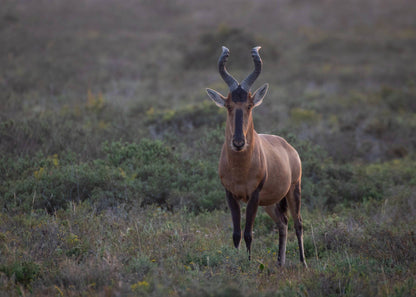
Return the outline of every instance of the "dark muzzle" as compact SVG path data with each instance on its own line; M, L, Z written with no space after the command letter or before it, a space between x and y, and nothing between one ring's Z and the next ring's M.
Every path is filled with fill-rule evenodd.
M232 143L235 149L239 151L240 150L244 147L245 143L245 140L243 139L235 139L237 138L233 139Z

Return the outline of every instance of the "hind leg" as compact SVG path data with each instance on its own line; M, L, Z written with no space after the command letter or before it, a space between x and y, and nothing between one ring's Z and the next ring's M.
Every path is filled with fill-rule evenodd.
M298 242L300 257L300 261L306 268L307 266L305 259L304 251L303 236L303 227L302 220L300 212L301 204L301 181L292 186L287 196L289 208L294 221L294 225Z
M283 198L280 202L274 205L265 207L264 208L271 218L275 221L278 228L279 234L279 245L278 262L279 266L284 266L285 262L285 258L287 238L288 221L287 214L287 199Z

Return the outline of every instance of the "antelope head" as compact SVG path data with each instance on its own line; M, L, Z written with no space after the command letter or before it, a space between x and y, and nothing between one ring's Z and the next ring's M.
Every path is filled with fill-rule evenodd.
M217 106L226 108L228 112L227 115L226 135L230 136L229 138L231 149L237 152L244 151L248 145L250 140L250 135L253 131L253 127L252 112L253 108L261 104L263 99L267 92L268 87L267 83L263 85L252 94L250 88L261 72L262 66L262 61L258 52L261 47L254 47L251 52L255 67L254 71L250 74L239 84L236 79L229 74L225 67L225 64L229 56L229 49L223 46L221 54L218 63L219 72L224 81L226 82L229 88L229 93L227 97L212 89L206 89L209 96Z

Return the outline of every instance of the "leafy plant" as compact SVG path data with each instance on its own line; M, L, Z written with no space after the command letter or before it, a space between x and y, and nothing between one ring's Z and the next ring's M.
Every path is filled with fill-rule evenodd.
M18 261L7 265L0 266L0 272L5 273L7 277L14 279L16 283L20 283L27 287L32 283L32 281L36 279L39 275L41 267L37 264L33 262L29 261L23 262Z

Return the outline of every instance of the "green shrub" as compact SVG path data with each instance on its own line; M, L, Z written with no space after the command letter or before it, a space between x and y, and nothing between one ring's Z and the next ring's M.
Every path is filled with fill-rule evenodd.
M301 108L294 108L290 110L290 114L293 122L299 125L303 123L308 124L315 124L319 122L321 119L323 117L314 110L305 109Z
M137 255L137 256L129 260L129 262L126 266L127 271L136 274L141 279L143 279L145 275L149 273L154 266L155 268L155 263L151 261L151 259L146 255Z
M306 141L300 141L291 134L287 134L286 138L298 151L301 157L303 170L302 185L302 202L311 208L321 207L332 209L339 204L352 205L357 202L361 202L370 199L375 199L380 200L387 192L391 187L403 184L412 185L415 183L414 178L414 160L410 157L403 159L399 159L383 163L376 163L368 165L362 164L338 164L334 163L325 151L321 148Z
M26 287L30 285L32 281L36 279L39 275L40 271L40 266L34 262L28 261L22 262L16 262L6 265L0 266L0 271L6 274L9 278L13 277L16 283L21 283Z
M409 85L407 88L400 89L396 89L386 86L382 88L378 95L382 102L383 102L388 106L390 110L403 112L405 111L416 112L416 87L414 83Z
M225 119L225 115L224 110L220 109L207 100L199 104L195 105L190 105L180 109L155 111L153 109L147 113L148 118L147 123L157 135L164 135L170 140L175 139L177 135L180 135L181 142L187 142L187 135L191 132L198 131L202 128L204 130L218 127L224 123ZM169 137L170 134L176 135Z
M76 158L74 154L69 153L65 156L52 155L46 157L39 155L35 158L21 159L16 163L5 158L0 169L6 178L1 180L0 186L3 207L10 210L16 207L26 209L41 208L52 212L57 209L66 208L69 201L82 201L89 200L97 204L100 208L112 206L118 203L129 203L136 201L140 204L151 204L155 203L170 208L185 206L193 210L223 208L223 192L218 180L216 166L203 160L186 160L181 158L169 147L160 141L153 141L144 139L139 143L105 142L102 146L102 150L105 155L104 159L98 159L84 163Z
M181 206L187 206L193 209L213 209L224 206L218 201L222 201L222 195L218 198L216 198L219 184L216 178L216 168L203 161L181 159L173 151L160 141L142 140L139 145L131 144L112 143L111 146L105 145L104 149L107 154L107 159L111 161L113 166L118 166L125 172L126 176L134 179L132 182L138 185L138 190L145 204L155 203L172 207Z

